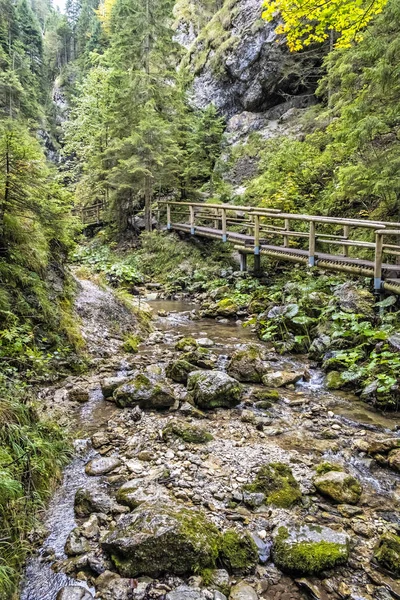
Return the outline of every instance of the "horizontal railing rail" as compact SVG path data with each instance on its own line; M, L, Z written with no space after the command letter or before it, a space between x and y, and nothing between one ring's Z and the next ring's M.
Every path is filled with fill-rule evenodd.
M384 255L400 257L400 243L386 243L385 237L394 237L400 242L400 223L371 220L288 213L273 209L225 204L206 204L199 202L181 202L165 200L158 202L158 209L166 208L166 228L190 232L191 234L220 239L224 242L231 241L245 252L252 252L258 265L260 254L268 254L284 260L301 261L312 267L318 264L325 268L369 276L373 277L375 290L390 289L400 294L400 264L383 262ZM370 255L370 259L360 256L349 256L350 249ZM316 248L321 245L328 246L329 253L324 253ZM341 254L332 253L331 247L341 247ZM364 234L357 237L353 233L357 230L364 230ZM334 233L335 228L340 228L340 233ZM277 238L282 238L282 243L275 242ZM295 223L301 224L298 231ZM320 230L329 227L328 232ZM297 244L304 244L301 249Z

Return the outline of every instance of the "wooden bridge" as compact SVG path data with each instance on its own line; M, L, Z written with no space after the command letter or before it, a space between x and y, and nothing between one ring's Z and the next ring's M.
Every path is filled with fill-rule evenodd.
M254 271L260 271L260 256L266 255L282 261L286 261L373 278L375 291L386 290L400 295L400 223L285 213L277 210L222 204L212 204L166 201L158 201L159 210L164 207L166 213L167 229L189 233L193 235L220 240L233 243L240 253L242 270L247 270L247 255L254 255Z

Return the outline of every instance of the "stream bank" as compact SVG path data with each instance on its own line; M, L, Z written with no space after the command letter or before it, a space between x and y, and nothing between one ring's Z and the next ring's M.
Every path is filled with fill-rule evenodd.
M399 583L372 558L382 533L398 535L400 526L398 511L400 476L367 452L374 443L378 449L384 440L400 440L394 419L380 415L346 393L325 390L322 373L304 358L277 355L266 348L250 329L227 319L220 324L213 319L197 317L196 306L183 302L156 300L148 302L155 315L154 328L135 356L122 353L123 333L128 326L134 327L134 319L108 292L84 280L76 304L96 369L89 377L72 377L58 387L42 391L43 404L62 418L75 419L77 457L66 470L63 483L51 503L44 522L50 534L28 564L21 593L21 600L87 600L94 596L112 600L155 598L205 600L273 598L287 600L302 598L381 598L400 597ZM179 569L172 565L163 572L149 566L156 550L156 564L175 552L160 536L146 559L148 567L131 571L117 562L116 551L103 541L120 527L126 528L130 518L156 505L161 514L167 507L202 514L214 529L213 536L233 531L259 553L258 561L247 552L240 565L219 550L215 570ZM184 385L166 378L166 368L183 358L203 373L226 373L232 366L231 357L257 347L257 363L268 374L295 374L280 388L267 387L258 382L242 383L241 396L231 407L198 411ZM293 529L297 526L328 527L331 532L344 533L350 552L348 560L334 568L326 567L319 573L291 575L274 564L276 533L282 525ZM289 466L300 493L292 506L281 507L269 502L265 494L247 491L260 468L270 463ZM163 393L173 399L163 411L138 407L136 401L123 409L104 397L112 385L122 387L140 374L146 376L152 387L167 386ZM357 504L334 502L316 491L315 468L329 462L356 479L363 489ZM204 443L192 443L197 433L209 434Z

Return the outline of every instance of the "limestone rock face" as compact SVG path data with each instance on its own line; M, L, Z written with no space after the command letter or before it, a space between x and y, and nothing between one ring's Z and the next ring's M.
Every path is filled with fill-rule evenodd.
M361 485L357 479L351 475L343 471L332 470L315 477L313 481L315 486L320 493L340 504L355 504L359 501L362 491Z
M400 449L398 449L390 452L389 457L389 463L390 467L396 471L400 472Z
M286 46L284 39L275 33L276 23L268 23L261 20L261 6L259 0L238 0L233 3L221 3L222 7L196 38L192 33L193 42L191 46L189 63L195 73L193 89L193 103L198 107L202 108L213 102L222 113L229 116L246 111L256 113L262 112L281 103L285 95L295 96L302 93L306 89L296 71L299 62L303 63L298 72L306 73L308 67L312 64L309 59L301 57L293 58ZM181 16L181 30L185 17ZM186 25L187 32L190 25Z
M138 406L142 409L165 409L171 407L175 402L175 397L172 388L166 383L158 381L154 381L150 378L142 374L138 374L136 377L119 387L114 392L113 397L116 404L122 408Z
M333 567L346 563L349 555L349 539L346 534L338 532L326 527L314 525L310 526L298 524L290 527L280 527L274 532L273 547L273 560L278 567L285 572L296 574L314 574Z
M196 371L189 375L187 388L196 405L202 409L211 409L221 407L229 408L239 404L242 391L242 386L234 379L222 371L212 371L210 372Z
M142 575L156 577L164 573L175 575L191 574L198 570L214 566L218 553L218 532L214 525L208 522L202 513L161 504L142 506L134 512L121 518L116 525L102 540L102 548L109 553L119 573L125 577L136 577Z

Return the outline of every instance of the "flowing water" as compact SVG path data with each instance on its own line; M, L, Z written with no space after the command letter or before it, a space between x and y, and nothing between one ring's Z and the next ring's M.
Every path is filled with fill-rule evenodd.
M400 477L393 472L372 464L372 460L366 456L357 457L351 454L343 447L336 449L334 443L321 441L316 449L310 442L321 427L317 421L330 411L334 416L335 422L354 428L354 432L371 431L384 431L393 435L395 420L391 417L378 414L350 395L328 392L324 387L323 374L317 370L310 370L308 381L299 383L294 390L284 390L283 402L273 409L279 411L285 425L283 433L277 437L272 438L278 453L295 453L302 456L310 456L317 452L322 459L340 463L357 475L370 494L378 493L382 502L389 511L394 509L400 490ZM44 517L44 524L50 533L42 546L28 562L21 591L21 600L55 600L58 592L62 587L73 584L91 589L84 581L75 582L65 574L55 572L51 567L52 562L65 558L64 547L68 535L76 525L74 510L74 496L78 487L103 486L102 478L89 477L85 474L84 465L94 454L89 439L92 433L104 429L109 421L122 412L112 403L104 401L99 384L92 384L89 401L71 414L75 421L73 425L77 431L84 432L84 436L76 442L77 456L65 470L62 483L53 498ZM212 353L218 354L218 370L226 369L229 355L242 344L257 341L253 332L234 323L219 323L210 319L192 320L192 312L196 307L192 304L181 301L154 300L149 303L155 315L159 312L164 316L156 316L155 325L162 338L161 342L143 343L140 347L138 360L144 357L151 362L163 361L179 335L212 339ZM83 293L78 303L84 304L83 327L92 345L102 337L94 324L93 317L97 318L100 304L98 287L94 292L96 311L91 305L91 294L96 285L85 283ZM306 361L296 358L276 358L276 369L289 365L293 369L308 367ZM130 368L121 354L116 373L126 373ZM115 339L110 335L112 350L115 354ZM309 409L310 403L318 408L312 413ZM113 355L114 364L118 357Z

